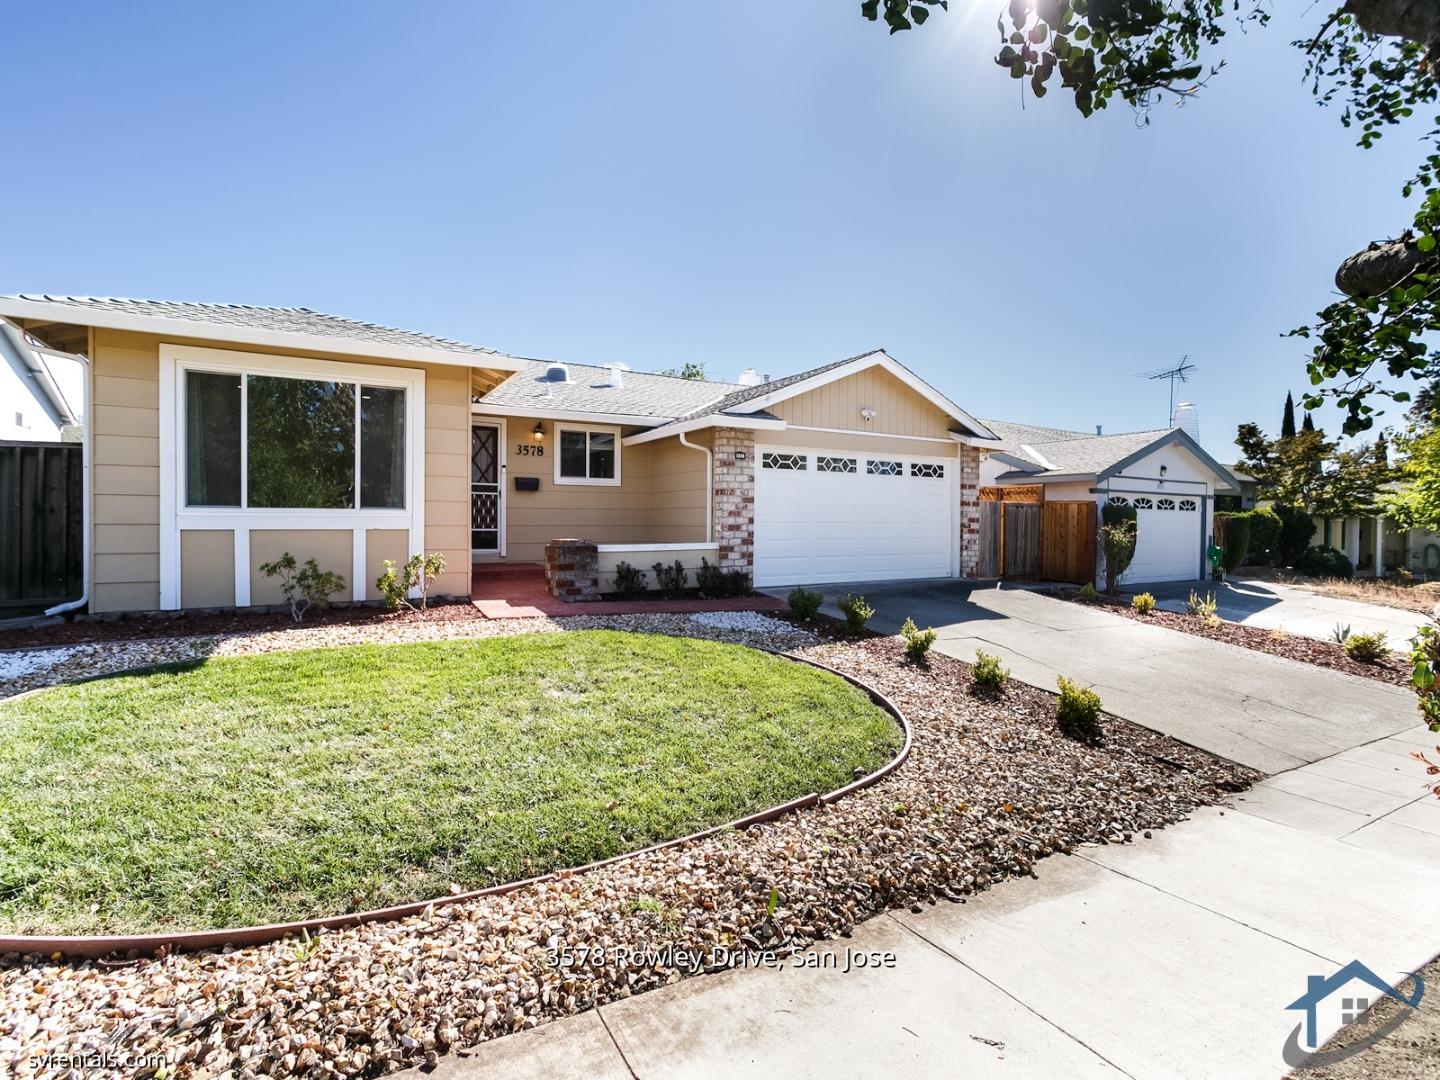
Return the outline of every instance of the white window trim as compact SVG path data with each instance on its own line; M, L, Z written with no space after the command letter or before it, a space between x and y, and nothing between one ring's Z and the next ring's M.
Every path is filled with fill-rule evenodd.
M370 573L366 560L367 529L407 529L409 552L424 551L425 374L423 370L164 344L159 347L160 366L159 425L160 489L160 608L173 611L181 607L181 530L234 530L235 606L250 606L250 530L269 530L350 529L352 533L352 562L347 575L352 601L365 601ZM183 373L188 370L235 374L260 374L395 387L406 389L406 507L399 509L294 509L227 507L190 507L185 504L185 442ZM242 450L242 496L245 489L245 456ZM359 431L356 435L358 465Z
M558 486L622 486L622 450L621 428L617 426L562 422L554 423L554 483ZM567 477L561 475L561 436L564 431L582 431L588 433L607 433L614 436L615 469L613 478ZM589 450L587 437L586 467L589 468Z

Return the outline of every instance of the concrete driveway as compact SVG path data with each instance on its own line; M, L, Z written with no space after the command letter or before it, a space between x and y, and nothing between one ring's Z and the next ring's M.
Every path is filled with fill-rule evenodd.
M1137 622L1114 614L1018 589L944 580L817 587L826 597L826 611L839 615L834 602L850 592L863 594L878 611L870 626L894 634L907 616L938 631L936 650L970 662L978 649L1001 656L1016 678L1051 691L1062 674L1095 687L1107 711L1266 773L1278 773L1414 727L1417 719L1412 695L1404 689Z
M1405 650L1417 629L1431 621L1422 614L1397 608L1326 596L1299 587L1268 582L1234 579L1221 583L1199 583L1191 581L1136 587L1154 594L1161 608L1184 613L1190 590L1213 593L1217 602L1217 613L1226 620L1323 640L1331 640L1335 626L1349 626L1353 633L1385 631L1393 649Z

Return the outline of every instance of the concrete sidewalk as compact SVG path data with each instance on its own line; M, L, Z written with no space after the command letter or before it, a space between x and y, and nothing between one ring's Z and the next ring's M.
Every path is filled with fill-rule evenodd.
M1431 904L1440 886L1440 802L1422 797L1420 771L1405 755L1424 735L1366 747L1369 756L1313 765L1289 774L1294 783L1315 783L1309 795L1266 785L1133 845L1091 848L1038 863L1039 880L1009 881L966 904L890 913L858 926L852 938L826 943L806 955L835 960L834 969L743 970L693 979L480 1047L469 1057L444 1059L432 1078L624 1078L937 1076L1274 1078L1288 1071L1280 1051L1302 1015L1284 1007L1307 990L1307 977L1327 975L1356 958L1395 982L1440 952ZM1357 842L1352 820L1325 816L1326 807L1412 834L1398 841ZM844 971L845 958L861 952L892 952L894 967ZM1338 1012L1321 1015L1322 1040L1339 1027Z

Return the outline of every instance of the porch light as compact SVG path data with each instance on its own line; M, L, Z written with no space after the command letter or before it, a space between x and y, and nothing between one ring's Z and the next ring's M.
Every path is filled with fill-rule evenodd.
M543 440L545 434L544 429L543 422L537 421L533 429L533 433L534 439L538 442Z

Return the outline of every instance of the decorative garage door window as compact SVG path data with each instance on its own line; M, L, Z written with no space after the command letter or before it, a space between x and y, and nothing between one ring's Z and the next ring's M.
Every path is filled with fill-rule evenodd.
M780 453L764 452L762 456L762 468L775 470L802 471L807 469L807 459L805 455L789 453Z
M891 476L903 476L903 467L901 462L889 460L872 459L867 462L867 471L870 475Z
M1173 511L1176 509L1176 503L1174 499L1168 498L1161 498L1156 501L1156 509L1160 510Z
M1107 502L1112 505L1116 505L1120 506L1129 505L1129 500L1122 496L1110 496Z
M822 456L817 456L817 471L824 473L836 473L855 474L857 470L857 460L853 458Z
M944 465L932 463L912 463L910 467L911 476L923 478L944 478Z
M1193 499L1181 499L1178 503L1178 509L1181 511L1187 511L1192 512L1198 509L1197 501Z
M1137 510L1148 510L1154 508L1154 503L1149 497L1137 497L1133 500L1133 504Z

